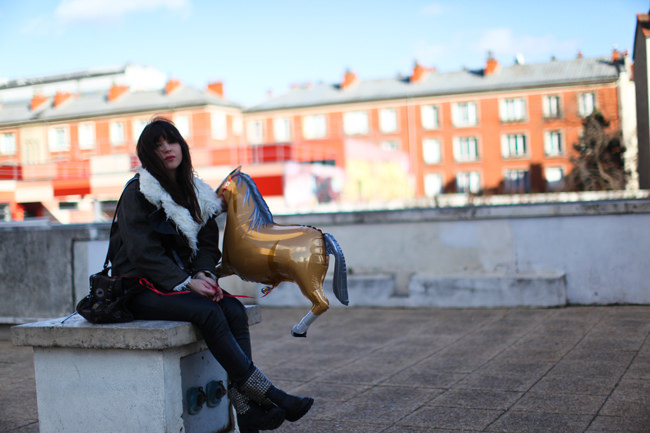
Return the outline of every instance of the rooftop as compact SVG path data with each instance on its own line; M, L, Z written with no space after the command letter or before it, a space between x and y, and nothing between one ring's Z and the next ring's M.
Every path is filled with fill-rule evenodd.
M217 96L210 92L186 86L182 86L168 94L164 90L128 91L113 101L109 101L106 91L93 92L72 95L64 102L58 106L53 105L53 98L49 98L35 109L31 109L30 101L7 102L0 105L0 125L34 122L53 122L79 118L86 118L152 111L166 111L180 108L211 105L226 107L240 108L237 104Z
M325 105L384 100L471 93L490 92L516 89L588 83L610 82L618 79L621 61L613 62L611 56L597 58L580 58L562 61L558 60L534 64L515 64L511 66L501 66L494 72L485 74L483 70L465 70L445 73L432 71L427 72L417 82L411 82L409 78L396 78L361 81L348 85L318 83L292 89L285 94L273 97L262 103L248 108L246 112L252 112Z

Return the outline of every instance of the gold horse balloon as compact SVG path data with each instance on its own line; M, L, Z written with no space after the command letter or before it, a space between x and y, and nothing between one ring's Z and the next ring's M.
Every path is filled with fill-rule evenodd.
M244 280L270 285L265 291L267 293L283 281L291 281L296 283L305 297L312 303L312 307L298 324L294 325L291 332L295 337L305 337L309 326L322 314L328 310L329 302L322 289L324 279L329 266L329 253L335 256L333 290L336 297L344 306L348 304L346 263L341 249L333 236L314 227L298 225L279 225L274 223L271 212L252 179L238 167L226 177L215 193L224 200L226 207L226 223L224 232L222 261L216 270L217 278L234 274Z

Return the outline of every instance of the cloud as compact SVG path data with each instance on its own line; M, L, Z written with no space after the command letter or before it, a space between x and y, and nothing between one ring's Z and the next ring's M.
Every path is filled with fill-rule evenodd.
M439 3L433 3L428 5L421 8L420 13L421 15L428 16L437 16L441 15L444 11L444 7Z
M489 51L493 52L495 56L513 56L517 53L521 53L527 56L535 56L539 58L541 56L548 58L552 55L560 57L566 57L575 55L579 49L580 41L576 40L559 40L553 35L536 36L530 35L523 35L515 34L510 28L495 28L487 30L479 37L475 43L471 44L470 49L475 52L484 55Z
M110 23L118 21L125 15L136 12L147 11L164 8L176 11L186 16L189 12L190 6L189 0L140 0L136 1L132 0L63 0L56 9L55 14L56 18L63 24L80 23Z

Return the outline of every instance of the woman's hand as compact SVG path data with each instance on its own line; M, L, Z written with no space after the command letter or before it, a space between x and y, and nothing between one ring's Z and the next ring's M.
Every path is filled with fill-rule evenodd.
M202 272L199 272L192 278L188 284L190 290L208 298L215 302L219 302L223 297L223 292L214 279Z

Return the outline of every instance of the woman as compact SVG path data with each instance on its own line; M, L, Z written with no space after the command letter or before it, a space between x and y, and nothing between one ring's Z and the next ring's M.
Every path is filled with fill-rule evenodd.
M135 179L126 186L117 213L116 227L110 241L113 275L133 275L147 279L157 290L144 290L131 300L129 307L136 319L190 321L200 329L208 348L228 374L231 381L229 396L236 410L241 431L248 433L277 428L285 419L295 421L308 412L314 399L289 395L276 388L253 364L246 311L243 305L220 288L212 272L221 256L218 245L218 228L214 218L221 210L221 201L210 186L194 176L188 145L171 122L163 118L156 118L145 127L137 143L137 153L142 165Z

